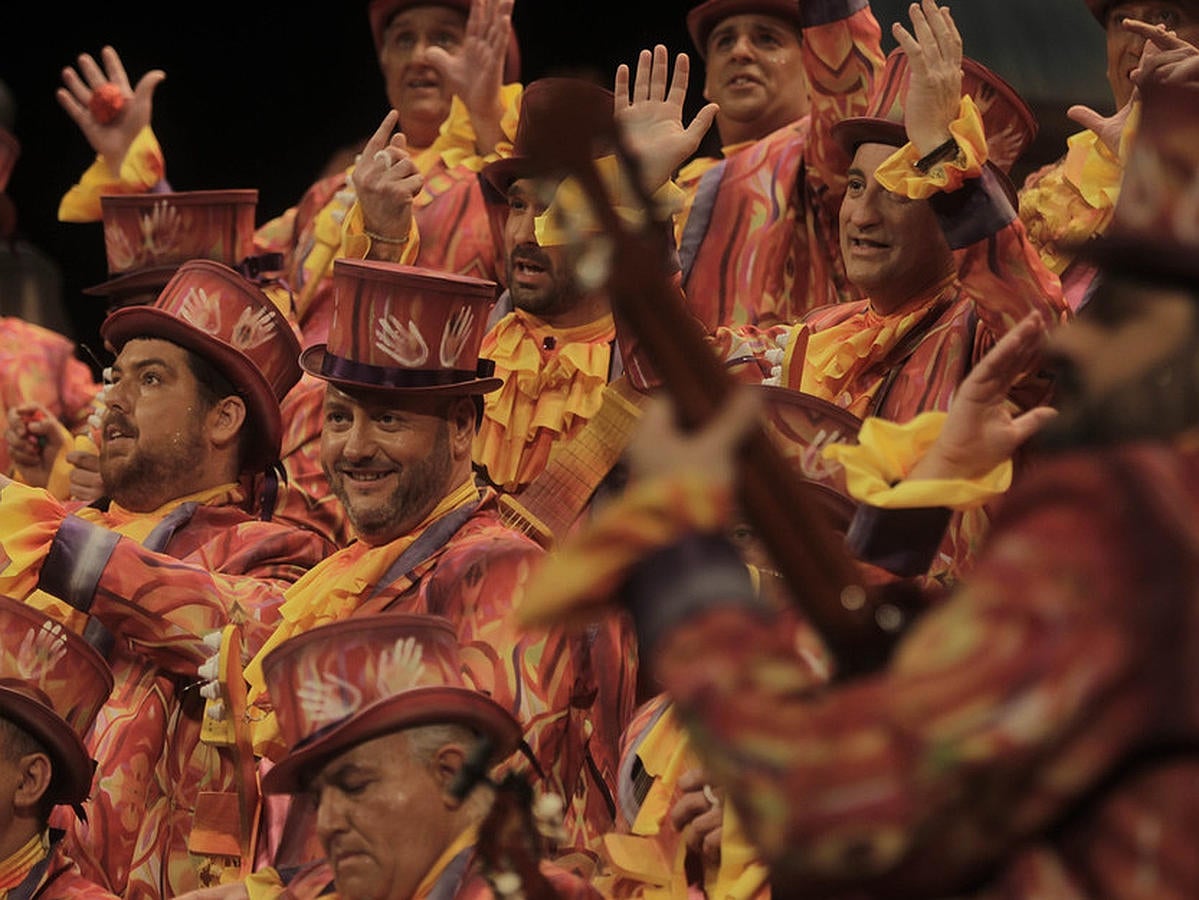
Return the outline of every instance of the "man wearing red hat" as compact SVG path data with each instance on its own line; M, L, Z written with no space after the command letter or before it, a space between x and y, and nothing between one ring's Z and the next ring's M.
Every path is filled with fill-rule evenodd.
M839 210L840 249L848 277L867 299L819 307L791 326L723 328L714 331L713 346L743 380L775 384L815 396L860 417L874 415L904 424L923 412L946 410L955 388L995 341L1030 312L1039 311L1045 323L1059 322L1068 314L1055 278L1041 264L1014 212L1014 192L1004 173L1031 139L1036 125L1024 102L997 75L962 56L962 42L948 11L927 0L912 13L917 39L897 31L902 46L890 56L866 116L843 119L832 130L847 159L848 190ZM935 576L951 576L967 557L986 521L979 509L951 531L952 545L936 561ZM1031 374L1014 389L1011 400L1022 409L1045 400L1048 384ZM636 347L622 347L627 371L637 385L652 383ZM919 68L907 61L921 50Z
M314 897L332 880L338 897L347 900L384 897L492 897L506 880L531 897L547 886L553 896L599 897L585 882L539 860L543 834L529 830L537 807L525 807L509 794L493 803L491 785L473 783L516 750L522 729L505 707L465 684L455 630L449 621L433 616L387 613L319 627L280 644L264 661L264 673L287 752L262 780L266 793L304 794L312 798L324 859L290 879L288 897Z
M181 265L153 306L126 307L107 317L101 333L118 352L102 425L101 474L113 500L107 509L65 507L43 491L3 481L0 510L9 526L0 543L8 564L0 575L1 591L64 615L87 614L120 638L111 660L118 684L89 738L99 763L98 790L88 805L88 821L71 824L71 848L88 876L117 892L157 898L215 881L230 862L228 811L239 802L238 761L230 748L201 742L202 700L194 689L198 665L210 655L203 638L232 622L244 622L247 635L267 631L276 607L258 603L256 592L269 583L277 592L330 553L331 547L313 533L254 518L242 480L277 462L282 432L279 400L298 379L298 344L285 318L265 295L229 267L199 259ZM176 588L175 572L196 568L221 584L221 593L190 593Z
M835 250L837 204L845 189L844 158L828 133L835 122L864 111L876 73L881 66L880 31L866 0L819 2L788 0L707 0L691 9L686 20L694 44L707 66L703 96L719 105L717 120L724 160L700 159L680 171L678 182L688 195L688 205L676 223L685 287L693 311L709 329L721 325L791 322L814 306L854 296Z
M370 261L339 260L335 270L337 312L328 342L306 349L300 365L328 383L321 453L333 492L342 500L360 539L336 554L287 591L280 611L284 621L265 649L323 622L382 611L434 612L450 619L457 629L469 680L515 714L544 778L543 787L567 798L566 847L585 848L612 824L608 779L618 736L633 703L634 680L595 664L595 659L623 659L628 652L623 624L615 619L580 642L566 641L556 633L525 634L511 628L511 606L541 555L536 544L501 525L493 491L480 492L473 481L471 453L480 395L501 386L478 353L494 286L489 282ZM264 691L259 654L246 670L252 701ZM256 744L271 757L276 736L270 719L257 727Z
M1084 301L1096 271L1092 265L1075 260L1075 247L1107 230L1118 197L1128 143L1138 119L1133 113L1139 87L1152 83L1178 83L1185 60L1199 61L1199 3L1191 0L1085 0L1088 7L1105 32L1108 79L1117 112L1109 119L1084 106L1071 107L1067 115L1086 129L1068 139L1068 151L1062 159L1028 176L1020 196L1020 214L1047 267L1060 277L1071 308L1077 310Z
M1187 825L1199 814L1196 696L1199 473L1199 249L1192 198L1199 193L1199 91L1157 86L1145 89L1143 124L1131 151L1119 206L1108 235L1084 251L1104 269L1087 314L1051 334L1047 350L1060 373L1060 413L1040 412L1042 457L1008 498L975 568L956 593L918 619L880 671L811 696L792 689L804 667L741 575L741 587L701 598L694 587L736 577L735 556L701 535L651 557L634 575L629 592L646 653L689 721L715 781L727 788L770 862L777 887L802 896L1109 897L1191 897L1199 893L1199 876ZM923 459L904 461L909 481L961 477L1004 457L1029 433L1004 406L1010 380L1041 355L1035 328L1003 340L964 390L949 423ZM640 449L663 497L687 483L710 492L707 504L725 491L740 433L753 415L742 409L693 441L671 440L668 413ZM548 584L531 588L526 608L550 612ZM669 587L683 558L692 559L689 590ZM701 520L704 531L720 528L720 514ZM685 520L676 508L652 519ZM627 523L633 511L613 509Z
M61 831L49 828L49 811L59 804L78 807L90 793L94 764L83 740L113 687L113 676L103 658L84 640L32 608L7 597L0 597L0 894L7 898L110 900L115 896L82 876L64 848Z

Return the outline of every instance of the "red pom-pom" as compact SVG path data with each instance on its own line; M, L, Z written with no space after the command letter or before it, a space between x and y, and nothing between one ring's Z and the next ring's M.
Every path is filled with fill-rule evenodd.
M89 109L92 115L100 124L105 125L114 121L119 115L125 104L126 100L120 89L114 84L109 82L101 85L94 89L89 100Z

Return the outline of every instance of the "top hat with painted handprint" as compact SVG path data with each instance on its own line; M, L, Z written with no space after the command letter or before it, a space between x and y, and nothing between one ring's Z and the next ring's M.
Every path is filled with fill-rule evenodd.
M119 352L127 341L140 337L160 338L182 346L212 363L230 382L247 404L251 441L243 463L244 471L255 472L278 461L282 438L281 400L301 376L298 361L301 347L290 325L274 303L257 287L228 266L209 260L191 260L180 265L153 305L124 307L110 314L101 325L101 335Z
M1183 85L1147 85L1142 91L1141 121L1126 162L1120 194L1109 226L1103 235L1076 248L1080 254L1104 270L1146 278L1194 285L1199 278L1199 91Z
M714 29L723 21L731 16L751 14L768 15L784 21L791 25L799 32L804 26L801 10L804 0L706 0L691 9L685 17L689 34L700 57L706 59L708 39Z
M386 28L395 16L407 8L419 6L443 6L459 12L465 17L469 17L471 8L471 0L371 0L368 4L368 17L376 51L381 56ZM521 55L516 31L512 28L506 53L502 79L506 83L514 83L520 81L521 64Z
M1038 127L1035 115L1011 85L998 75L978 62L964 57L962 61L962 94L973 99L982 117L988 145L988 161L1006 175L1036 137ZM851 159L857 147L864 143L876 143L899 147L908 142L904 120L904 108L910 72L906 53L898 48L888 56L883 70L877 78L869 106L864 116L843 119L832 127L832 136Z
M113 675L101 655L82 638L27 604L0 596L0 715L24 730L43 746L53 763L49 797L55 803L77 804L84 800L90 791L94 765L83 741L96 716L113 689Z
M84 291L87 295L108 297L113 307L152 301L183 262L194 259L210 259L234 268L253 255L257 189L111 195L101 196L101 209L109 279Z
M385 613L351 618L309 630L282 643L265 658L262 671L288 754L262 779L265 793L295 793L326 761L356 745L398 730L424 725L460 722L491 740L493 762L499 762L515 749L520 739L520 726L510 713L484 693L468 687L463 678L457 636L449 620L437 616Z
M477 358L490 308L497 294L494 282L430 270L376 261L340 259L333 264L334 309L327 342L307 348L300 357L300 365L312 375L344 388L420 394L466 395L487 393L500 387L503 380L492 377L493 363Z

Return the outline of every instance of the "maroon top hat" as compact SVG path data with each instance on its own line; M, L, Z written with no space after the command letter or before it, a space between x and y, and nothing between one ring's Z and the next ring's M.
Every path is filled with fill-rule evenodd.
M1199 146L1199 92L1184 86L1151 85L1143 89L1141 122L1126 164L1120 194L1111 223L1104 236L1078 247L1081 254L1104 269L1192 283L1199 278Z
M690 10L687 15L687 27L693 43L700 56L706 59L708 38L720 22L734 15L749 14L762 14L772 16L792 24L797 31L802 31L803 22L800 12L802 0L706 0Z
M564 125L559 113L564 107L572 110L572 121L568 126L590 135L600 135L601 144L593 151L596 157L612 152L613 146L602 137L615 134L613 110L615 99L612 92L582 79L559 77L538 79L524 89L512 155L489 164L482 171L483 178L503 197L514 181L543 173L535 160L539 148L561 141Z
M32 735L46 750L54 763L49 797L56 803L78 804L89 794L94 765L83 741L98 712L113 691L113 676L103 658L84 640L34 608L7 597L0 597L0 715Z
M1018 94L1005 80L981 64L969 59L962 59L962 93L972 97L982 116L987 139L989 161L1006 174L1035 138L1038 128L1035 116ZM876 81L873 95L866 116L844 119L833 126L832 135L848 156L852 157L857 146L863 143L877 143L900 147L907 143L903 108L909 77L908 60L902 49L895 49L888 57L883 71Z
M263 779L264 792L291 793L301 789L304 781L329 759L362 742L406 728L440 723L462 723L490 738L494 745L492 760L497 763L515 750L520 738L520 726L510 713L488 696L465 685L456 634L450 622L438 616L387 613L347 619L315 628L283 643L263 660L264 676L288 753Z
M381 52L384 31L394 16L405 9L418 6L443 6L461 12L464 17L468 17L470 10L470 0L371 0L368 4L368 15L376 52ZM511 34L504 67L503 78L506 84L520 81L521 55L516 33L513 28Z
M14 135L5 128L0 127L0 193L5 191L13 168L20 154L20 144Z
M191 350L211 362L226 376L247 403L252 444L243 464L245 471L256 471L278 460L282 436L280 401L301 376L298 361L300 345L285 317L263 292L229 267L209 260L192 260L181 265L152 306L130 306L111 313L101 326L101 334L119 352L128 340L139 337L161 338Z
M500 387L503 380L490 376L494 366L477 358L490 308L497 294L494 282L378 261L337 259L333 271L334 307L327 343L308 347L300 357L300 365L312 375L341 386L409 393L460 395L487 393Z
M116 305L124 305L131 295L157 294L169 280L181 263L193 259L211 259L232 267L253 254L254 221L258 191L234 190L108 195L100 197L109 277L107 281L84 290L87 295L111 297Z

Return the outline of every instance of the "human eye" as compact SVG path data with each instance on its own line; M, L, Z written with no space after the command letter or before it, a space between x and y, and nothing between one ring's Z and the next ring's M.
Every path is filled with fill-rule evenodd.
M528 207L528 203L523 197L515 196L508 196L508 206L511 211L518 212L524 212Z
M324 420L325 424L333 428L339 428L344 427L349 423L350 418L346 410L335 407L326 407L324 414Z
M383 411L375 416L376 423L382 428L386 430L393 431L401 429L407 424L407 420L402 414L392 411Z
M1152 11L1147 17L1147 21L1153 25L1161 25L1171 30L1177 29L1181 23L1181 17L1177 9L1165 7Z
M163 380L161 373L156 368L148 368L141 371L139 378L141 384L145 386L156 386L161 384Z
M725 31L719 33L712 38L711 44L713 49L720 50L726 50L733 45L733 37L731 32Z
M432 44L450 50L458 47L461 43L461 37L453 32L446 31L433 34Z
M392 33L390 41L391 45L397 49L406 50L412 49L416 43L416 36L414 31L408 30L397 30Z
M776 48L781 46L782 42L779 36L776 32L767 30L758 32L756 39L757 43L761 46L769 48Z
M859 196L865 191L866 185L864 177L856 174L850 174L847 180L847 193L851 196Z

